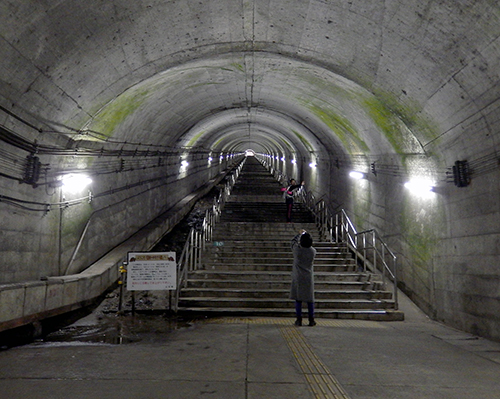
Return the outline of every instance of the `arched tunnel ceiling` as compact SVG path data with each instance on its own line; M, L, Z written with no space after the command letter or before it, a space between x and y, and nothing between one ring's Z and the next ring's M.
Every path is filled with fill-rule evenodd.
M393 130L391 137L387 138L371 113L378 112L383 106L371 93L350 81L315 65L267 53L260 52L251 54L233 53L194 61L172 68L139 83L122 94L98 112L86 128L127 141L131 140L191 148L198 147L216 150L224 135L234 136L237 131L241 142L248 142L249 138L257 144L262 140L275 143L275 149L288 142L288 151L317 152L323 147L339 154L384 153L389 152L418 153L423 151L418 141L409 130L406 135L400 133L405 126L395 116L386 124L399 123L398 129ZM259 140L252 139L252 132L260 132Z
M51 2L5 0L0 3L0 58L5 61L1 77L0 104L9 111L15 106L17 112L44 130L71 131L89 129L116 140L156 144L230 150L244 147L249 132L263 148L291 146L296 151L321 151L343 153L422 153L427 146L444 137L450 141L464 130L462 122L485 118L485 131L492 128L484 108L497 98L496 91L477 83L479 79L493 86L498 84L498 51L500 31L500 6L488 1L407 1L389 2L302 0L289 1L259 0L244 2L223 0L201 1L159 1L139 2L127 0L77 2L66 0ZM10 116L4 115L2 120L8 125Z

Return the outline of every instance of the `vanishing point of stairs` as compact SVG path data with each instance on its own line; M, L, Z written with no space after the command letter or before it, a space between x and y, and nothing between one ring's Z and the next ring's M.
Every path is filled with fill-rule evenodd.
M298 204L294 205L293 223L286 223L286 211L279 184L265 168L254 157L248 157L215 229L213 243L209 244L203 256L202 269L189 273L187 287L181 290L178 311L185 314L295 317L294 302L289 299L293 258L289 242L301 228L311 233L317 253L314 264L316 317L380 320L403 320L404 314L395 310L391 291L385 290L375 274L359 272L354 258L345 245L321 241L312 215Z

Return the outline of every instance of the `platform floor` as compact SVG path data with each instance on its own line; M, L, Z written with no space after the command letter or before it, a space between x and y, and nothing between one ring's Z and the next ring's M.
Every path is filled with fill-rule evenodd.
M179 398L255 399L270 398L384 398L454 398L500 398L500 343L488 341L447 327L427 319L412 303L402 296L401 304L406 316L405 322L385 322L342 320L319 320L316 327L294 327L292 319L270 318L222 318L202 320L165 332L153 332L149 339L127 344L115 344L75 342L40 342L0 351L0 399L69 399Z

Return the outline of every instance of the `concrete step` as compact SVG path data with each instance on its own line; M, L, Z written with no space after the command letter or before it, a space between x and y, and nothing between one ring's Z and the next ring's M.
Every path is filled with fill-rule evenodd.
M291 266L293 262L293 257L288 254L284 254L280 257L275 254L269 254L268 256L264 256L259 253L254 254L246 253L216 253L211 256L203 259L203 263L206 264L255 264L259 265L266 264L270 266L279 265L287 265ZM347 259L343 257L318 257L314 262L315 267L319 266L348 265L355 265L355 259Z
M272 299L276 298L285 299L289 299L290 289L262 288L258 290L250 288L230 288L222 290L217 287L206 288L194 287L185 289L185 296L189 298L199 298L208 297L213 298L217 297L232 298L261 298ZM371 300L381 299L390 300L392 297L392 293L387 291L369 290L324 290L315 288L315 298L318 300L356 299Z
M187 290L192 289L215 287L222 290L235 289L247 289L255 292L260 289L285 290L289 290L290 288L291 281L275 280L264 281L253 279L246 280L242 279L190 279L188 282L188 286ZM334 291L351 291L370 290L373 285L371 281L315 281L315 289L319 290Z
M391 292L386 291L374 275L359 271L352 255L344 244L338 245L322 241L313 217L301 204L295 204L293 211L294 223L286 223L286 209L279 186L265 168L254 159L249 158L245 164L213 232L213 245L207 245L202 258L202 269L190 272L186 286L180 293L179 312L186 314L274 316L293 317L295 313L293 300L288 299L291 282L291 268L294 261L289 242L303 228L312 234L317 254L315 260L315 280L316 316L321 317L373 320L402 320L402 313L394 310L394 304Z
M219 307L213 308L203 307L199 308L195 307L185 308L179 309L179 313L187 317L195 317L200 315L212 317L247 317L251 316L270 317L286 317L291 318L295 317L295 311L291 303L289 309L283 308L276 309L272 308L262 308L258 309L242 308L225 308ZM339 319L360 320L383 321L400 321L404 320L404 313L398 310L386 309L375 310L345 309L316 309L315 314L316 318ZM304 317L307 317L307 312L304 308Z
M289 308L294 302L287 298L252 298L208 297L183 297L179 300L179 307L186 308L199 307L203 307L241 308L252 308L256 309L267 308ZM381 299L315 299L315 309L356 309L371 310L394 309L394 304L393 300Z
M260 271L254 270L250 271L220 270L212 269L214 270L198 270L189 273L188 279L198 279L235 280L242 279L240 280L267 281L285 281L290 283L291 279L291 271ZM338 282L341 281L371 281L371 275L367 274L352 272L316 272L314 276L315 282L332 281Z
M232 237L227 237L224 241L212 243L207 243L207 250L223 250L246 251L255 252L256 248L260 251L265 252L282 251L291 252L291 239L284 241L282 238L276 237L272 241L264 240L259 240L232 239ZM313 246L317 251L317 255L324 253L331 253L350 254L347 247L330 243L314 242Z
M259 271L268 272L281 271L291 273L292 269L291 264L279 264L253 263L212 263L204 264L203 266L205 270L216 270L220 272L227 271L236 271L240 272L249 271ZM354 273L356 269L355 265L338 264L336 265L315 265L315 274L323 272L328 273L334 273L349 272Z
M220 256L235 257L240 256L245 257L249 255L259 256L261 258L282 258L293 259L293 255L289 245L277 248L256 248L255 246L247 247L233 247L226 245L221 245L220 247L214 246L207 249L203 256ZM332 259L349 259L347 253L343 252L323 251L316 249L316 256L315 260Z

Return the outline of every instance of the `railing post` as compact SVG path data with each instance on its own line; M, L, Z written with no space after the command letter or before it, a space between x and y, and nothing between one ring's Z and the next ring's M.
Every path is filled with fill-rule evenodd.
M366 233L363 233L363 251L364 265L363 269L365 272L366 274L366 259L367 261L366 254Z
M397 260L395 256L393 256L393 276L394 274L393 288L394 292L393 293L395 305L395 310L398 310L399 306L398 299L397 274Z
M335 242L338 243L339 243L339 217L338 212L335 216Z
M359 249L358 242L358 235L357 233L354 237L356 238L354 239L355 245L355 258L356 272L358 269L358 252L359 254L358 247ZM364 261L363 264L365 263Z

